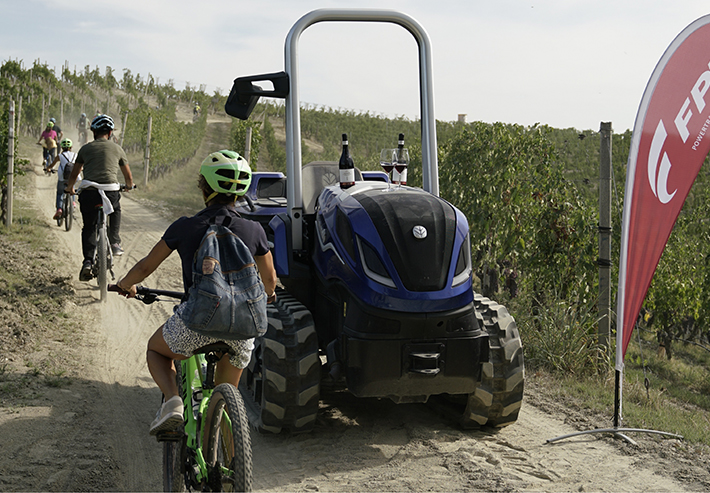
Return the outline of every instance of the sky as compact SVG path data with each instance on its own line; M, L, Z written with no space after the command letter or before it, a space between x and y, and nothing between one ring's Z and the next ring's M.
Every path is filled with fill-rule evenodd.
M467 121L502 122L529 126L538 123L554 127L599 130L600 122L611 122L615 133L632 129L642 94L655 66L674 38L693 21L710 13L708 1L692 0L385 0L201 0L128 0L94 3L83 0L0 0L0 62L18 59L28 68L36 59L59 72L66 61L71 69L112 67L118 80L126 69L145 78L149 73L162 84L171 79L177 89L204 84L207 92L227 94L235 78L284 70L284 41L293 24L306 13L321 8L395 9L412 17L427 31L432 46L434 109L437 120L454 121L463 113ZM299 86L301 102L328 108L396 117L419 118L417 44L412 35L396 24L331 22L314 25L305 30L299 41Z

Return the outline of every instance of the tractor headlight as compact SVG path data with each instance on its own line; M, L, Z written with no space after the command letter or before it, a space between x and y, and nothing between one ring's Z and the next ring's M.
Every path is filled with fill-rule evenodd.
M471 261L471 256L470 237L467 235L465 240L460 249L454 274L452 285L452 288L463 283L470 277L472 272Z
M372 246L357 236L357 243L361 261L365 274L371 279L388 287L396 288L396 286L379 256Z

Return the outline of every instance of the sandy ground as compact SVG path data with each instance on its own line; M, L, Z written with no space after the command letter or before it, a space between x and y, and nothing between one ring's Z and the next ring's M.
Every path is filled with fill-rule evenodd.
M602 435L589 435L555 444L546 444L546 439L577 431L553 405L539 396L530 397L534 384L526 395L518 423L501 430L461 431L426 405L396 405L388 401L356 399L346 392L323 394L317 425L311 434L294 436L253 435L255 491L589 491L702 491L710 489L707 469L676 458L670 452L682 446L675 440L633 436L644 445L639 450ZM166 319L173 306L170 302L148 305L111 295L107 303L100 303L96 284L77 281L81 260L80 222L68 233L54 224L50 231L58 251L73 252L65 269L76 291L73 309L86 323L77 340L61 342L52 350L77 349L81 359L72 374L73 383L65 388L49 388L23 406L0 408L0 490L103 491L156 491L162 488L161 446L146 432L161 399L144 363L145 345L150 334ZM115 271L117 278L147 253L168 226L168 222L127 196L122 199L123 214L122 237L126 254L118 259ZM36 203L50 225L57 176L45 177L36 165ZM145 284L152 287L177 290L181 288L179 260L175 253Z

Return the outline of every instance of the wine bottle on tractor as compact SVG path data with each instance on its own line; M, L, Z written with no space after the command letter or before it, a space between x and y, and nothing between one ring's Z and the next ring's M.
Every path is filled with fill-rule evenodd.
M395 169L393 173L392 180L394 184L406 185L407 181L407 167L395 166ZM404 146L404 134L400 133L398 137L398 144L397 155L398 161L402 161L404 153L403 154Z
M340 184L341 188L346 189L354 185L355 183L355 172L353 159L351 157L349 151L349 146L347 134L342 134L342 150L339 162L339 168Z

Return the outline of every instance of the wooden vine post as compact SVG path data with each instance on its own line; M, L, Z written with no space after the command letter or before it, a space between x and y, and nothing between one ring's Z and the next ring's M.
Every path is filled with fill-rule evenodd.
M22 133L22 124L21 126L23 96L21 94L19 97L19 102L18 106L16 124L17 128L18 138Z
M122 124L121 133L120 146L123 147L124 139L126 131L126 127L128 115L128 110L127 110L124 116Z
M599 270L599 299L598 304L599 314L598 340L599 346L607 353L609 349L611 328L611 310L610 306L611 296L610 278L611 262L611 188L612 126L610 122L602 122L600 129L601 140L600 149L600 174L599 197L599 256L598 260Z
M146 145L144 163L144 187L147 188L149 171L150 153L151 133L152 129L152 115L148 117L147 135L146 140Z
M7 200L6 225L9 229L12 224L13 200L13 186L14 164L14 149L15 105L14 100L11 100L9 106L8 149L7 186Z
M247 127L246 129L245 142L245 148L244 157L245 159L249 164L250 160L251 145L252 135L252 127Z

